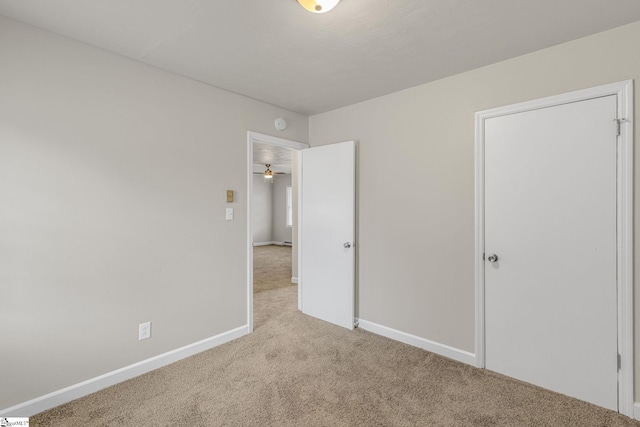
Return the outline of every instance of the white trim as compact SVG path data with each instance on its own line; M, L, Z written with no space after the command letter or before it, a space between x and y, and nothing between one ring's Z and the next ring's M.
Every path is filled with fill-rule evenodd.
M619 82L600 86L566 93L529 101L494 108L478 112L476 112L476 118L480 117L486 119L538 109L545 108L575 102L611 95L622 95L627 92L626 85L631 85L629 89L633 89L633 80Z
M276 246L285 246L284 242L273 241L269 241L267 242L263 242L253 243L253 245L254 247L259 246L278 245Z
M291 277L291 282L297 284L298 284L298 278L296 277Z
M272 136L251 131L247 131L247 136L247 323L250 333L253 332L253 252L252 233L251 223L252 207L253 179L253 143L256 142L298 150L309 148L308 144ZM298 246L300 248L300 233L299 235Z
M362 329L397 341L423 349L460 362L471 365L475 365L475 355L472 353L410 334L400 331L378 324L361 319L356 319L356 324Z
M298 310L302 312L302 297L304 289L302 281L302 229L301 225L302 223L302 200L303 196L302 189L302 156L300 151L298 156L297 167L297 232L297 262L298 266L297 270L298 276L295 283L299 284L298 289Z
M476 329L475 334L475 356L476 354L475 366L481 368L485 368L484 335L484 322L485 318L484 311L485 304L484 285L484 191L484 118L480 117L480 113L476 113L475 118L475 142L474 146L475 166L475 223L474 227L475 233L475 310L476 317L475 322Z
M252 142L257 142L276 146L298 150L309 148L309 144L264 134L259 133L251 131L248 131L248 135Z
M250 334L253 331L253 248L252 219L252 213L251 208L252 204L253 184L253 143L254 139L252 132L248 132L247 135L247 238L247 323Z
M245 325L217 335L133 364L125 367L51 393L11 407L0 410L0 416L5 417L13 416L28 417L71 401L91 394L108 387L170 364L185 358L221 345L245 335L249 333L247 325Z
M633 149L633 126L634 122L633 105L633 80L624 82L620 82L618 92L618 117L627 120L621 124L618 142L617 176L618 190L617 200L618 220L617 234L618 250L618 351L621 356L621 368L619 372L618 398L618 409L620 413L632 417L634 400L634 341L633 320L634 316L633 291L633 266L634 262L633 253L633 202L634 198L633 173L634 154Z
M485 362L484 263L482 259L484 250L484 122L489 118L543 108L605 96L614 95L618 96L618 117L627 120L622 123L621 134L618 139L617 178L617 233L618 247L617 264L618 282L617 286L618 300L618 351L621 356L621 368L619 372L618 399L618 409L620 413L631 417L634 412L634 386L633 286L633 85L632 79L620 82L483 111L477 112L475 116L475 279L476 310L475 365L484 368Z
M636 402L635 402L633 406L633 418L636 420L640 420L640 403Z

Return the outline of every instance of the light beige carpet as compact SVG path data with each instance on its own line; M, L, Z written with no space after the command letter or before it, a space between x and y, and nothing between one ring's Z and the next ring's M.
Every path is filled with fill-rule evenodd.
M295 286L291 281L292 273L292 248L288 246L269 245L267 246L258 246L254 247L254 264L253 268L254 278L254 293L260 292L267 290Z
M636 426L640 424L613 412L483 370L459 363L361 330L349 331L303 315L296 310L296 287L259 292L255 297L256 329L253 334L33 417L31 426L397 426Z

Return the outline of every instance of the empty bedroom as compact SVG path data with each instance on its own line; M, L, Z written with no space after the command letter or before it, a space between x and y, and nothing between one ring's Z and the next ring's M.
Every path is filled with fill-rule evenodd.
M640 76L640 3L636 0L448 0L179 0L0 0L0 425L64 426L159 425L244 426L640 426L640 293L636 287L638 192L635 110Z

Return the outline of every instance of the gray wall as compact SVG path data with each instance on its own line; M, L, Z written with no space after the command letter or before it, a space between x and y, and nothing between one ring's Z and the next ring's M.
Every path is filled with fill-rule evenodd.
M273 222L273 203L274 185L264 181L263 175L253 175L252 210L252 227L253 243L264 243L273 241L273 232L272 228Z
M278 175L274 177L273 190L273 217L272 219L273 241L278 242L292 242L292 228L286 226L286 186L291 184L291 175Z
M640 56L635 54L640 34L638 23L310 118L188 80L0 17L0 247L2 294L0 341L8 347L0 364L0 409L10 406L246 324L246 130L274 134L273 119L286 116L289 126L277 136L319 145L348 140L359 140L359 317L466 351L474 351L473 204L473 114L480 110L627 79L640 80ZM235 221L224 221L225 189L236 190ZM153 321L153 339L137 341L137 324ZM640 315L636 313L636 361L640 355ZM636 173L636 192L640 192L640 174ZM636 230L636 262L640 255Z
M0 410L247 324L246 268L247 130L275 135L274 118L287 117L287 130L276 135L304 142L308 136L308 118L187 79L0 17L0 261L2 305L0 312L0 340L4 347L0 364ZM153 321L151 340L137 341L138 323ZM235 207L235 220L225 222L225 207ZM225 195L227 189L235 190L236 202L227 205Z
M640 57L637 53L640 36L640 22L623 27L365 102L310 117L310 143L315 146L348 140L359 140L359 301L358 317L376 323L470 352L474 352L474 112L486 109L629 79L635 79L635 100L640 87ZM636 308L636 390L640 393L640 338L640 311ZM639 218L640 174L636 172L635 214ZM636 227L636 273L640 265L640 227ZM640 299L640 293L636 287L636 307ZM640 150L636 150L636 166L640 158Z
M262 175L254 175L253 180L252 217L252 227L253 243L266 243L273 242L282 243L286 241L291 242L292 237L291 228L286 226L286 186L291 184L291 175L275 175L273 184L265 182Z

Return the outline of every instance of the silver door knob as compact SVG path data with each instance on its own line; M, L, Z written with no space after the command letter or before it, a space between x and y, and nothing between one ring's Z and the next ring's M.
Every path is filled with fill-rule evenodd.
M343 244L344 248L348 248L347 249L351 247L351 243L349 242L347 242Z
M494 263L492 262L497 262L498 260L498 256L495 254L490 255L487 259L488 261Z

